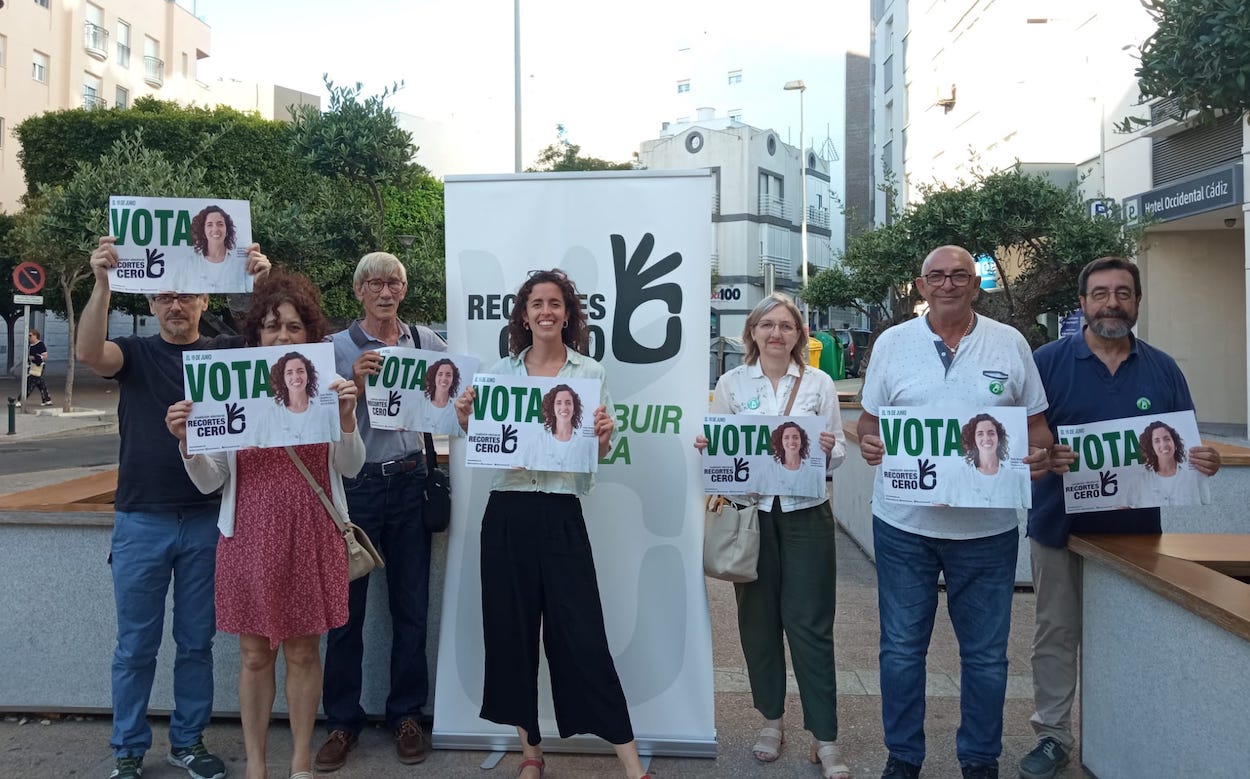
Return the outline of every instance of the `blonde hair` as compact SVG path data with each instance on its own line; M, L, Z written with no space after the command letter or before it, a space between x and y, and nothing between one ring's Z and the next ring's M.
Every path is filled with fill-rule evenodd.
M744 363L753 364L759 359L760 351L752 333L763 317L779 307L784 309L791 314L799 336L791 352L791 359L801 367L806 364L807 341L802 314L792 299L781 293L775 293L760 301L747 317L742 338L745 349Z

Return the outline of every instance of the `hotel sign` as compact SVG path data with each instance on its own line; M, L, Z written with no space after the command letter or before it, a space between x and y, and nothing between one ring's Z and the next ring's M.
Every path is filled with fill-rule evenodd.
M1237 162L1197 176L1124 199L1123 203L1126 220L1131 226L1144 218L1156 222L1164 222L1243 203L1243 163Z

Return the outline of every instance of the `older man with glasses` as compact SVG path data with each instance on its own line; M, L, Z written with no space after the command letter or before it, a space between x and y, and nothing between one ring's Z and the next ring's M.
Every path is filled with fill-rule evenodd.
M886 501L884 475L877 469L872 506L881 631L880 663L883 727L889 755L882 779L915 779L925 756L924 730L926 659L938 603L938 576L945 576L949 614L961 651L961 721L956 736L956 751L965 779L997 778L1008 663L1006 655L1019 536L1017 513L1012 509L917 506ZM1014 329L974 313L972 306L980 290L973 260L964 248L943 245L927 255L915 284L930 307L927 314L890 328L878 338L862 392L863 412L857 424L861 453L870 466L880 465L884 454L879 415L884 406L931 406L943 411L962 406L1023 406L1027 409L1030 455L1024 459L1036 480L1046 473L1051 434L1045 420L1046 396L1026 340Z
M357 424L366 447L366 463L356 478L344 479L350 518L365 530L383 555L392 627L388 697L385 706L385 721L394 734L398 761L408 764L423 762L430 746L419 725L429 688L426 643L431 539L423 524L424 481L428 470L422 454L422 432L375 430L370 425L367 403L357 403ZM364 316L333 336L337 373L354 380L363 399L367 377L381 372L382 359L377 349L390 345L446 352L446 343L430 329L401 322L398 310L407 290L406 269L392 253L376 252L365 255L358 264L353 279L354 294L364 307ZM323 707L329 736L316 755L314 767L319 772L332 772L343 766L356 745L366 717L361 705L363 636L369 576L352 582L349 589L349 622L329 632L324 669Z
M215 561L220 494L204 495L192 484L183 466L177 439L167 433L164 419L167 407L183 398L183 352L241 345L242 338L204 339L198 329L209 295L169 290L147 297L160 330L156 336L107 338L111 292L108 271L119 264L114 237L103 237L89 259L95 286L78 324L76 357L98 375L118 381L120 389L118 411L121 446L110 556L117 618L117 640L111 672L113 719L111 745L116 759L112 779L134 779L142 775L143 758L153 741L147 713L162 635L167 591L173 578L174 708L170 718L168 763L187 771L193 779L221 779L226 773L224 762L206 749L202 735L212 712ZM247 271L258 278L268 273L270 263L254 243L248 250Z

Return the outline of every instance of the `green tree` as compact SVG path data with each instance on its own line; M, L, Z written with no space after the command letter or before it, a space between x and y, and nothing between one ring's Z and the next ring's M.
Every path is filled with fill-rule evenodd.
M853 238L835 267L819 273L800 294L811 306L849 306L868 314L882 328L910 318L921 297L912 285L925 255L938 245L960 245L976 256L991 257L998 269L1001 293L980 295L975 309L1015 327L1038 346L1037 318L1042 314L1067 312L1075 306L1079 270L1090 260L1107 255L1130 256L1135 254L1140 228L1128 230L1118 210L1108 217L1090 218L1075 186L1059 187L1045 177L1025 174L1017 168L986 174L976 173L971 180L950 185L936 184L920 188L923 200L911 204L888 225Z
M98 236L109 234L106 204L110 195L119 192L140 192L152 196L177 197L205 197L209 195L203 168L195 167L188 160L170 161L164 154L144 147L141 135L123 137L96 163L79 163L75 172L64 185L41 185L34 197L28 197L26 210L18 216L10 235L11 244L23 258L39 262L48 273L49 281L61 294L69 330L68 367L64 397L66 410L71 409L76 353L76 305L74 294L84 280L92 277L87 258L98 243Z
M400 310L402 316L410 320L433 322L445 321L446 315L444 200L442 183L427 175L416 177L406 188L388 188L384 194L387 203L386 244L396 248L391 251L405 263L409 281L408 291ZM408 237L412 239L410 246L403 246Z
M375 95L362 99L363 87L358 81L353 87L336 86L328 76L323 77L330 96L328 111L322 112L316 106L306 105L292 112L294 128L293 148L296 155L314 171L331 178L340 177L364 187L370 195L375 209L374 249L382 246L385 230L385 207L383 188L388 185L402 185L406 178L421 170L411 162L418 148L412 144L412 135L399 127L394 111L385 105L385 100L403 85L397 83Z
M1250 108L1250 6L1244 0L1141 0L1158 27L1140 48L1141 61L1136 73L1143 99L1164 98L1174 100L1181 117L1196 111L1201 120L1210 120L1219 109L1243 114ZM1149 123L1148 119L1128 116L1118 127L1124 132Z
M14 325L24 314L24 307L13 303L13 295L17 293L12 282L12 273L19 261L16 255L7 245L7 238L15 223L15 217L0 212L0 316L6 323L7 336L6 363L5 368L6 372L12 368L16 360Z
M633 162L614 162L598 158L579 155L582 147L569 141L563 124L557 124L557 139L538 153L534 166L526 168L526 172L602 171L611 170L631 170L637 168Z

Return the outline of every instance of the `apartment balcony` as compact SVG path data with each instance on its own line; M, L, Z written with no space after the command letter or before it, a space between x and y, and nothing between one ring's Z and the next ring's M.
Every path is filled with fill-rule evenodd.
M144 81L153 87L158 88L162 86L164 82L164 75L165 63L159 58L151 56L144 56Z
M764 194L759 195L758 209L760 216L771 216L786 219L790 218L790 210L784 198Z
M821 207L812 206L808 206L807 212L808 214L808 224L827 229L830 229L831 218L829 209Z
M100 61L106 60L108 56L108 44L109 34L107 30L91 22L84 22L84 45L88 55Z
M83 108L88 110L103 109L108 107L106 101L97 94L89 93L85 93L83 97Z
M759 271L762 276L766 273L766 266L770 264L774 267L774 278L791 275L791 262L789 258L765 254L761 255Z

